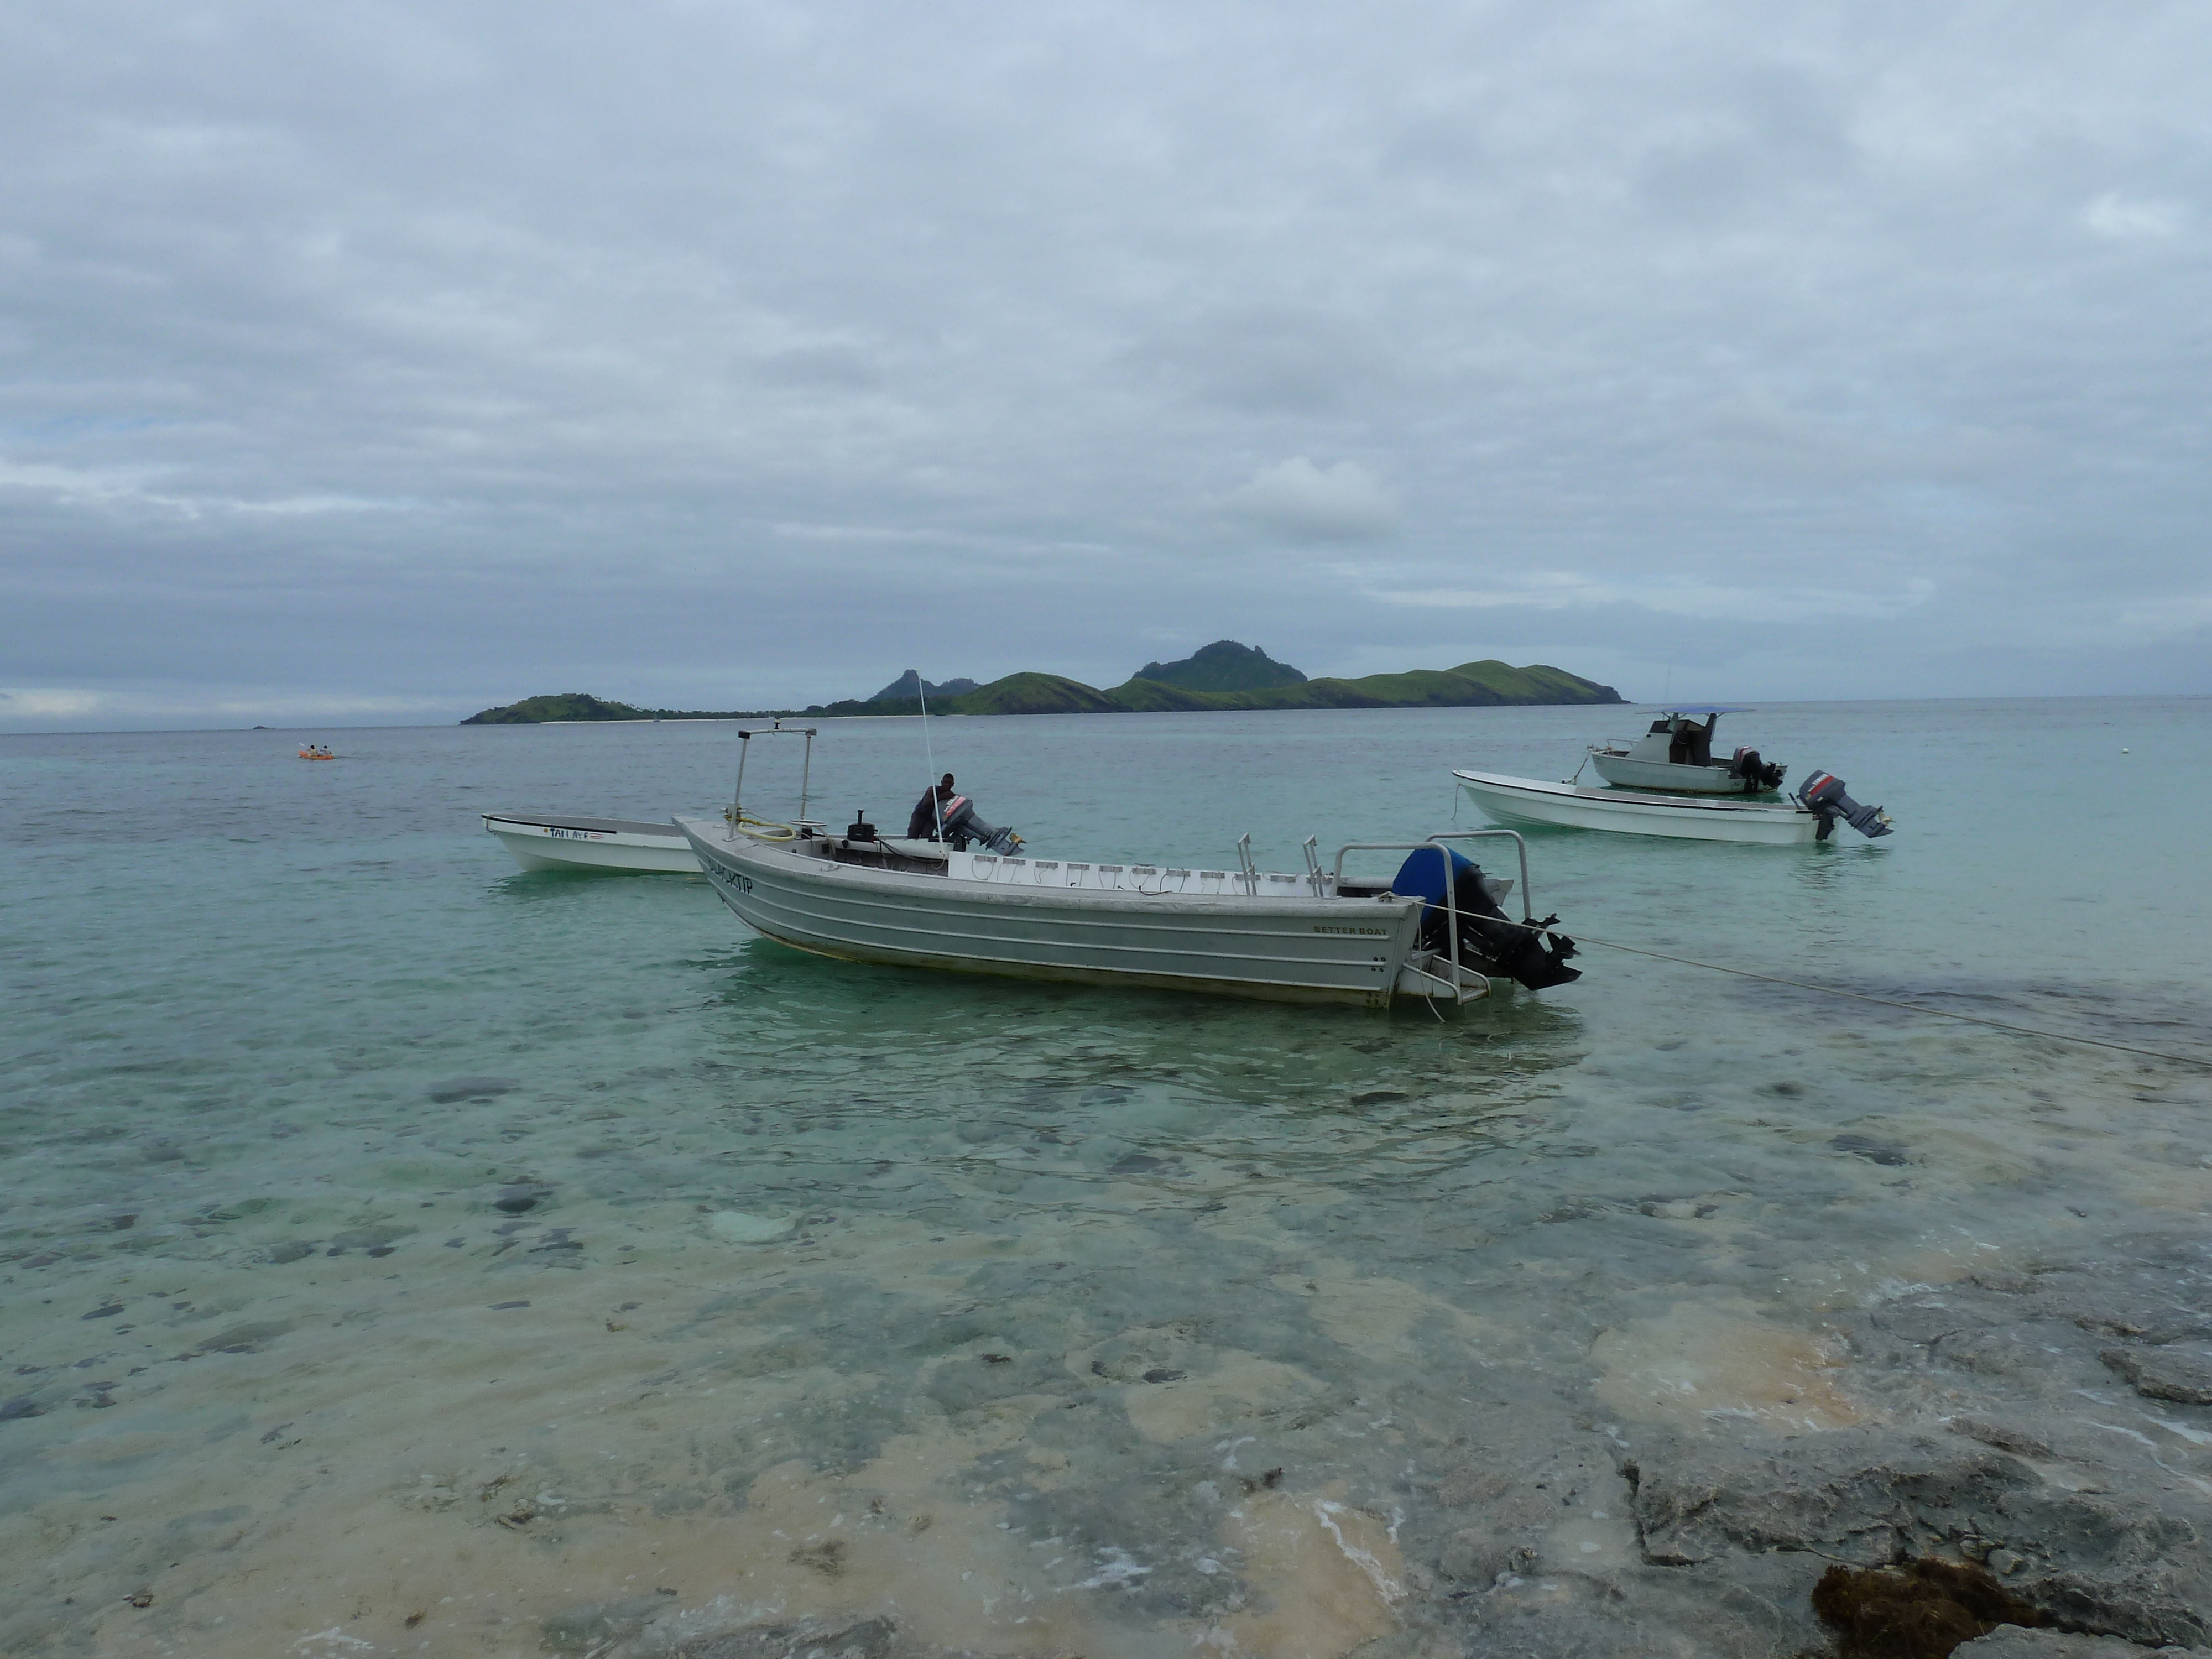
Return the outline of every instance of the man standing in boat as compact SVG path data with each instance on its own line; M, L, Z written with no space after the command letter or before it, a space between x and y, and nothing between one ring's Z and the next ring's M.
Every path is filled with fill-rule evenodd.
M1002 856L1015 856L1024 846L1023 839L1014 830L989 825L976 817L972 801L955 793L953 775L947 773L939 784L926 792L910 814L907 839L942 841L952 851L965 851L974 842Z
M907 833L908 840L939 840L944 817L955 794L954 775L947 772L937 786L927 789L910 815Z

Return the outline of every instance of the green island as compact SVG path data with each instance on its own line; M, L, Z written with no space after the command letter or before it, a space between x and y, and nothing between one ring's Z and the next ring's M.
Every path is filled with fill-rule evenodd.
M777 710L689 711L640 708L577 692L535 696L473 714L462 724L747 719L799 715L832 717L917 714L926 690L929 714L974 715L1574 704L1621 704L1625 700L1612 688L1542 664L1516 668L1492 659L1443 670L1421 669L1352 678L1310 678L1256 647L1222 640L1174 663L1150 662L1121 686L1102 690L1068 678L1039 672L1018 672L978 687L967 681L948 681L941 690L909 671L877 696Z

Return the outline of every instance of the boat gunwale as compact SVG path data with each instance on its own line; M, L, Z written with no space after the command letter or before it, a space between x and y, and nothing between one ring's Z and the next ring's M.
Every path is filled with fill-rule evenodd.
M1317 895L1304 887L1304 878L1298 878L1300 890L1279 894L1146 892L1139 889L1100 889L1038 884L1022 885L937 873L883 869L799 854L792 843L762 844L750 841L735 844L762 860L780 853L790 864L769 866L820 882L842 878L862 887L885 886L921 895L956 895L1024 906L1103 909L1132 913L1169 911L1205 915L1225 914L1281 915L1292 906L1328 907L1318 914L1340 914L1335 907L1370 906L1368 914L1396 915L1425 902L1416 895ZM678 820L697 852L742 866L744 860L730 854L731 842L696 836L688 826L701 820Z
M645 821L608 818L569 817L550 815L537 817L500 812L481 812L485 830L496 835L507 832L500 826L511 826L521 830L563 830L580 834L661 842L685 842L685 838L671 820L658 825ZM626 825L624 829L609 829L609 825Z

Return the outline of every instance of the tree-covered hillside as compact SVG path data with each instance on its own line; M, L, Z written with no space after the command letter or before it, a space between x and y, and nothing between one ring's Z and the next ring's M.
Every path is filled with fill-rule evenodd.
M1154 664L1121 685L1105 691L1061 676L1036 672L1018 672L959 694L931 697L928 712L949 715L1181 712L1245 709L1452 707L1566 704L1619 704L1625 701L1613 689L1543 664L1516 668L1497 659L1468 663L1447 670L1418 670L1351 678L1307 679L1299 672L1234 641L1218 641L1176 664ZM464 724L518 724L559 721L770 718L770 713L834 717L920 714L920 698L852 699L799 710L708 712L640 708L579 692L533 697L471 715ZM1191 679L1242 678L1258 684L1215 689L1192 685ZM1176 673L1179 678L1163 678L1152 671Z

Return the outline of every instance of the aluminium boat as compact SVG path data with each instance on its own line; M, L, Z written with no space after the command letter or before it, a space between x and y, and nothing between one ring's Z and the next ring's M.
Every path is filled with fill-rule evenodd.
M1510 921L1494 903L1510 884L1489 882L1446 842L1510 831L1464 831L1422 842L1348 844L1325 871L1310 837L1304 872L1267 873L1252 865L1246 836L1236 870L1009 856L878 837L863 818L838 836L820 823L765 824L735 810L721 819L676 819L715 893L750 927L787 945L832 958L1030 980L1185 991L1277 1001L1385 1007L1400 994L1455 1005L1489 995L1493 977L1554 985L1577 975L1563 963L1574 945L1540 921ZM1397 878L1364 881L1343 874L1345 854L1358 849L1407 854Z

